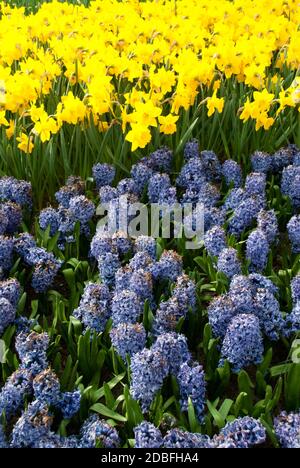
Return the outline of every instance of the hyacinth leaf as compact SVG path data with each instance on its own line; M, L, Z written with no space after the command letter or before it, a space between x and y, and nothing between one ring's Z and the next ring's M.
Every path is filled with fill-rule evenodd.
M225 425L226 424L225 420L220 412L216 409L215 404L212 403L208 400L206 401L208 409L211 414L216 425L219 429L222 429Z
M287 408L289 411L296 410L300 408L300 364L292 364L287 373L285 377L284 388L285 403Z
M127 418L113 411L106 406L100 403L97 403L92 406L91 406L90 410L91 410L100 414L103 416L110 418L117 421L123 422L127 422Z

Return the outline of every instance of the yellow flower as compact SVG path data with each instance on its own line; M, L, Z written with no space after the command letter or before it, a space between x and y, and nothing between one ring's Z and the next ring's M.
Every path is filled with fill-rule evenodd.
M177 128L176 126L176 122L177 122L179 117L170 114L167 116L159 116L158 119L160 126L160 131L165 134L171 134L175 133Z
M207 101L208 117L212 116L216 110L220 113L222 113L224 105L224 98L217 98L217 92L216 90L213 94L213 96L208 98Z
M59 122L66 122L74 125L78 123L83 121L86 115L87 111L85 104L77 97L74 96L72 92L69 92L67 96L62 96L61 100L62 102L58 104L57 111L57 118Z
M291 95L289 94L284 90L283 90L279 93L279 97L278 101L280 105L280 106L277 111L276 114L277 115L288 106L289 107L295 107L296 104L295 103Z
M28 154L31 154L34 147L31 137L29 137L24 133L22 133L20 137L17 137L17 142L19 142L18 147L20 150Z
M34 129L33 127L33 132L38 135L43 143L50 140L51 134L55 134L59 131L59 127L57 123L54 119L47 116L47 118L43 118L35 124Z
M11 119L9 122L9 126L6 130L6 135L8 139L11 139L14 134L15 130L15 121Z
M144 148L151 140L151 134L150 129L145 126L141 125L137 123L138 124L132 124L131 129L126 136L126 140L132 143L132 151L134 151L138 148Z
M0 125L7 126L9 126L9 123L5 117L5 111L0 111Z
M269 129L273 124L274 123L274 119L268 116L269 115L265 112L263 112L257 117L256 122L256 126L255 128L257 132L262 126L265 130L269 130Z
M135 111L132 115L132 119L136 122L137 122L142 126L147 127L152 126L156 127L157 126L157 122L156 118L161 114L162 111L163 110L157 107L150 100L145 103L138 102L135 106Z

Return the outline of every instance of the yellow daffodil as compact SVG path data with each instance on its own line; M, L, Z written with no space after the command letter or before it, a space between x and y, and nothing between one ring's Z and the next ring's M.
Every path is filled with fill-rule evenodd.
M158 118L160 126L160 131L165 134L171 134L175 133L177 128L176 123L177 122L179 117L174 115L169 114L168 116L159 116Z
M222 113L224 105L224 99L222 98L218 98L217 96L217 92L216 90L213 94L213 96L207 99L207 105L208 113L208 117L212 116L215 112L216 110L220 113Z

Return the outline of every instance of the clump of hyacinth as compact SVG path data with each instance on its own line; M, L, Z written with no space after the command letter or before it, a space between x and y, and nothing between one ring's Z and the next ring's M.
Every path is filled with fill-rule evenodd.
M282 193L290 198L291 202L295 209L300 207L300 166L293 165L286 167L283 171L282 175L281 188Z
M124 290L115 293L112 299L111 307L112 317L114 325L117 325L121 323L136 323L143 310L141 301L138 295L134 291L128 290Z
M81 448L96 448L98 445L103 448L118 448L120 444L119 436L117 430L105 421L100 419L98 415L91 415L83 424L81 428L80 435L80 444L79 444Z
M152 153L141 160L143 164L147 165L149 167L155 171L160 172L165 172L169 173L171 170L173 158L173 154L171 150L169 148L165 147L161 147Z
M246 197L245 196L244 189L242 188L232 188L228 193L225 200L224 205L224 209L229 210L235 210Z
M194 280L190 279L186 274L181 274L183 275L178 276L174 287L172 291L172 297L177 299L179 306L183 312L184 315L186 315L189 309L195 311L197 304L196 284L195 284Z
M53 419L49 412L48 406L38 400L36 400L30 404L16 423L13 428L11 436L11 448L37 448L41 440L49 437L51 433L51 426Z
M44 370L34 378L33 383L33 388L34 394L36 399L45 404L49 406L57 406L59 402L60 396L60 384L58 379L55 373L49 368Z
M77 391L61 393L60 398L60 399L57 406L59 407L62 413L64 419L70 419L79 411L80 407L81 399L81 395L80 391L77 390Z
M148 254L150 258L154 261L156 261L157 251L156 239L150 236L140 236L136 238L134 246L136 252L143 252Z
M200 155L199 141L196 139L192 139L185 144L184 151L184 157L185 161L187 161L191 159L199 157Z
M126 178L119 181L119 182L117 186L118 195L132 194L139 195L139 190L133 178Z
M83 323L85 330L90 330L98 333L103 331L110 316L110 301L111 297L109 289L106 285L98 283L88 283L86 286L78 308L73 313L74 316Z
M272 244L276 239L279 233L278 224L277 218L274 210L268 210L270 211L262 210L261 210L258 215L257 219L258 229L260 229L265 235L269 244Z
M0 268L1 268L6 271L11 269L13 262L13 253L14 243L12 238L6 236L0 235Z
M112 244L113 248L117 251L120 256L125 255L131 253L133 244L131 238L123 231L116 231L112 236Z
M28 333L22 332L17 335L16 340L15 346L21 362L20 369L25 369L29 371L33 377L38 374L44 370L48 367L47 357L46 352L49 345L49 336L45 333L40 334L35 332Z
M217 264L217 269L218 271L223 273L224 274L229 278L231 278L235 275L237 275L241 273L241 264L238 258L238 254L236 250L236 249L229 247L231 248L226 248L222 250L219 256Z
M113 346L124 361L126 362L126 356L129 355L130 357L139 352L145 347L146 343L146 333L144 328L142 324L137 323L133 324L129 323L120 323L110 331L110 335L111 341Z
M199 421L202 421L204 416L205 400L206 383L205 382L205 374L201 365L197 365L195 364L191 366L185 361L180 367L179 371L177 375L177 381L178 381L181 399L180 398L181 411L188 411L189 398L192 402Z
M242 234L245 229L250 227L258 216L258 213L265 207L264 199L259 196L247 196L243 195L241 202L234 208L234 211L228 222L228 230L230 234L233 234L238 237Z
M224 162L222 166L222 176L224 177L225 181L228 186L232 186L236 188L241 187L243 179L242 176L242 171L241 167L236 161L232 160L229 159Z
M196 449L197 448L210 448L210 442L209 437L198 433L192 433L175 428L168 431L163 440L163 448L171 449L172 448L176 449L185 448L191 449L192 448Z
M149 181L148 188L148 194L149 202L152 203L158 203L162 195L167 192L171 187L171 183L170 178L168 174L161 174L157 173L152 176Z
M15 203L23 207L26 206L31 207L32 203L32 190L31 183L27 182L23 180L18 180L13 177L9 177L5 176L5 177L0 178L0 199L3 201L10 201Z
M246 245L246 257L249 262L249 271L256 271L261 272L266 268L268 259L269 249L269 244L264 232L259 229L256 229L250 234L247 240Z
M293 308L291 312L286 316L285 331L285 335L289 336L294 333L297 333L300 329L300 276L299 274L293 278L291 282L291 291L293 304Z
M18 369L7 379L4 385L1 390L0 395L0 414L5 413L7 419L18 414L23 407L27 397L31 396L32 392L32 377L30 372L25 369Z
M203 168L205 176L205 178L209 181L220 181L221 179L222 171L222 167L220 162L216 154L212 151L205 150L200 153L200 158Z
M187 309L182 309L177 298L176 297L172 297L166 301L161 302L156 312L155 318L153 324L153 332L155 336L157 336L163 333L175 331L180 318L185 316L187 312Z
M55 278L61 266L61 261L56 259L52 260L42 261L36 264L33 272L32 279L32 286L35 291L39 293L42 293L48 290L48 288L52 285Z
M276 173L281 171L286 167L292 164L293 163L293 159L295 152L295 148L291 145L286 146L288 147L282 148L273 154L272 159L272 171Z
M237 275L232 278L229 291L228 296L231 300L236 314L239 313L253 313L254 309L254 302L255 294L252 290L252 285L250 280L248 276Z
M182 168L180 173L176 181L177 185L182 188L188 189L195 188L201 188L201 186L206 180L205 173L202 161L199 157L195 157L188 160Z
M218 202L220 198L220 193L217 187L208 182L204 182L198 187L192 187L187 189L183 195L181 199L181 204L192 204L194 209L198 204L202 204L209 208L215 206Z
M20 297L21 289L20 284L15 278L11 278L3 281L0 281L0 298L4 298L8 300L12 305L14 307L16 307Z
M190 360L191 356L188 349L187 340L185 336L181 334L172 332L168 333L164 333L158 336L155 342L152 347L153 351L161 354L166 360L168 368L168 372L176 376L182 363Z
M162 447L163 443L163 438L160 430L153 425L154 424L144 421L134 428L135 442L135 448L139 449L144 448L158 448Z
M129 262L129 267L134 271L140 270L151 271L151 268L153 264L153 262L150 256L145 252L136 252Z
M0 336L2 335L7 326L13 323L15 319L16 314L16 310L14 306L6 299L4 297L0 297Z
M287 226L287 229L292 248L292 251L297 254L300 253L300 215L294 215L290 220Z
M23 258L27 256L30 249L36 247L36 243L34 237L30 234L26 232L24 232L15 237L13 241L14 243L14 249L17 254L18 255Z
M217 337L224 338L228 327L232 319L236 314L236 310L233 301L229 295L225 295L214 298L208 306L208 316L210 325L212 328L213 335Z
M102 187L101 187L99 191L99 196L101 204L104 204L102 205L108 204L112 201L118 198L118 192L116 188L109 185L107 185Z
M283 329L284 325L284 321L282 315L280 311L280 307L279 303L271 291L267 289L258 289L254 299L254 312L258 318L260 323L261 328L266 335L272 340L278 340L279 336Z
M214 437L211 444L212 448L249 448L264 443L266 440L266 431L263 425L258 420L248 416L242 418L238 418L232 422L227 423L225 427L221 429L220 434Z
M98 263L99 273L102 280L106 285L110 286L114 286L115 282L115 275L117 271L120 267L121 266L120 261L118 255L113 253L107 252L107 253L103 255L98 258Z
M153 400L157 392L161 389L163 382L169 371L168 356L164 355L161 351L153 348L149 349L145 348L140 352L134 354L131 359L131 381L130 392L133 398L139 401L143 412L148 411Z
M214 257L218 257L222 251L222 250L226 248L226 235L225 231L222 227L218 226L214 226L214 227L205 233L204 240L204 244L207 251L209 255Z
M40 213L39 218L39 225L42 230L46 230L49 226L50 232L50 236L54 236L57 232L59 228L60 224L60 218L58 210L55 209L51 207L43 209Z
M55 197L57 201L63 208L68 209L72 198L84 194L85 186L85 184L80 177L76 177L72 176L67 179L66 184L65 186L61 187L59 191L55 193Z
M115 177L115 169L113 166L106 163L98 163L93 166L92 171L96 186L99 189L104 186L111 185Z
M300 413L293 412L289 413L282 411L278 417L274 419L274 427L275 433L280 443L282 448L300 448Z
M253 172L258 173L262 173L266 174L270 171L272 170L272 156L266 152L256 151L251 156L251 163Z
M102 256L105 256L108 252L113 253L117 253L116 248L113 246L112 239L111 235L107 232L106 231L98 230L94 236L91 241L90 248L90 255L96 259L97 259Z
M154 173L152 169L143 163L140 163L133 165L131 171L131 175L134 181L136 186L139 193L141 195L147 186L151 177L152 177Z
M232 366L233 372L238 372L243 368L253 364L259 364L263 358L263 341L258 318L252 314L240 314L233 318L228 327L224 339L221 350L221 358L220 365L223 365L225 359L227 359Z
M245 183L245 194L248 196L260 196L263 198L265 197L266 183L266 175L262 173L258 173L254 172L247 175Z
M182 274L182 258L177 252L173 251L169 251L165 250L162 254L158 262L154 264L152 269L151 269L153 277L160 280L169 280L173 282L176 281L177 277Z
M22 211L20 205L17 204L13 202L7 202L0 205L0 212L6 219L5 228L4 232L8 234L14 234L19 228L21 224L22 220Z
M299 300L300 302L300 274L298 274L292 279L291 284L291 290L293 303L296 304ZM1 288L0 290L1 292Z
M74 197L70 200L69 207L69 211L74 220L78 221L84 225L88 223L94 215L95 211L95 207L92 201L83 195L78 196Z

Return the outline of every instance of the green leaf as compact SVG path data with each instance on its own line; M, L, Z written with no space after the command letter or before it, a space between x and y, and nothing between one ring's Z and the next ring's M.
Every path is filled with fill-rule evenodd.
M110 409L106 406L100 403L95 403L97 404L92 405L90 409L91 410L96 412L102 415L110 418L120 422L127 422L127 418L121 415Z
M218 427L220 429L224 427L225 425L225 421L221 414L208 399L207 401L207 406L213 418L215 423Z

